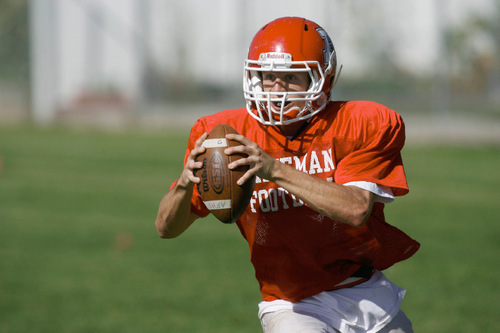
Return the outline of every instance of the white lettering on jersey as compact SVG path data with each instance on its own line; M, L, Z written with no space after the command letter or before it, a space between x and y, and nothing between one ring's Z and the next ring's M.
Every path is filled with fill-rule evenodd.
M307 172L306 167L307 154L303 156L302 162L301 162L299 157L295 156L294 155L295 168L300 171Z
M286 164L292 165L293 164L292 159L292 157L283 157L285 158L281 158L279 159L281 163Z
M281 209L288 209L291 207L299 207L305 205L303 201L292 194L282 187L273 187L269 189L262 189L254 191L250 200L250 206L251 212L256 213L260 210L262 212L275 212ZM283 157L278 159L281 163L289 165L300 171L313 175L315 175L335 170L332 154L332 148L327 150L315 151L311 151L310 156L306 153L303 157L293 156ZM256 184L265 183L270 181L256 176ZM333 177L327 177L326 180L333 183Z
M323 156L324 160L324 172L328 172L335 169L333 162L332 154L332 150L331 148L327 150L324 150L321 152Z
M278 188L262 189L258 191L254 191L252 196L250 200L250 208L252 213L257 213L257 208L264 212L275 212L281 209L288 209L290 208L288 200L291 199L291 203L292 207L299 207L304 205L303 201L292 194L290 195L288 191L281 187ZM258 202L258 206L256 205Z
M309 173L310 174L322 173L323 172L323 168L322 170L319 160L315 151L312 151L311 154L310 164Z

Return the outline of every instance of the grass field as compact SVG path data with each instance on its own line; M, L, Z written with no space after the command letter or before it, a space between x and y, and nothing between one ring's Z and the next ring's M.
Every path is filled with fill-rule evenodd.
M3 169L0 173L0 332L260 332L260 326L256 315L259 292L249 260L247 247L235 226L224 225L212 218L202 219L178 239L162 240L155 234L154 221L159 201L180 172L187 138L185 133L124 133L76 132L59 129L0 128L0 155L3 160ZM499 311L500 197L500 147L419 147L410 145L403 151L411 193L386 208L388 220L421 242L422 248L413 258L390 269L385 274L408 290L403 309L413 321L415 332L497 332L500 324Z

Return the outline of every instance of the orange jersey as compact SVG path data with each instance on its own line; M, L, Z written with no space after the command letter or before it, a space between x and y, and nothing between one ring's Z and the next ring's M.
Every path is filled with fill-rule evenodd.
M413 255L419 247L419 243L385 221L383 203L375 203L370 217L363 227L354 227L332 220L309 207L291 193L271 182L257 178L255 189L249 205L237 222L238 227L249 245L251 257L264 301L284 299L295 302L323 291L332 289L363 265L382 270ZM186 155L186 159L196 140L205 132L209 132L218 124L228 124L252 141L256 143L271 156L297 169L325 180L341 184L356 181L366 181L390 188L395 196L407 194L408 189L400 153L405 141L404 123L397 113L381 105L371 102L330 102L327 108L314 117L308 127L293 141L286 139L276 127L262 125L250 116L245 109L228 110L199 119L192 129ZM192 202L192 211L202 217L210 214L195 187Z

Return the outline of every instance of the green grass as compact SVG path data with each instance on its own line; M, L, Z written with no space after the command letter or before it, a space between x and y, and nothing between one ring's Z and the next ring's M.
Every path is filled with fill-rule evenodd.
M407 300L403 306L414 321L417 332L496 332L500 323L498 315L500 308L499 291L500 219L500 171L500 147L487 146L483 147L427 147L423 148L411 147L405 150L404 158L411 191L407 197L399 199L397 204L388 207L389 219L420 241L421 248L414 258L389 270L388 274L398 283L408 288Z
M162 240L156 236L154 221L159 201L180 172L188 133L130 132L124 133L79 132L60 129L0 128L0 153L4 166L0 176L0 332L260 332L256 311L260 295L249 260L247 246L235 226L224 225L212 218L200 220L178 239ZM386 208L388 220L421 242L422 248L413 258L390 269L385 274L408 290L403 309L413 321L416 332L495 332L499 324L498 259L500 252L499 200L500 176L500 147L416 147L408 146L403 155L412 192Z

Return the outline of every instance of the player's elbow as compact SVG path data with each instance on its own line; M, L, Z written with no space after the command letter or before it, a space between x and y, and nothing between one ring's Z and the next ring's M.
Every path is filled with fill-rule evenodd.
M159 214L155 223L158 234L160 238L168 239L175 238L181 235L198 217L198 215L192 213L187 215L187 217L183 215L169 216L164 216Z
M372 211L374 200L374 196L371 192L355 188L354 186L349 188L354 191L354 198L348 210L349 212L346 221L349 224L356 227L361 227L365 225Z
M180 232L176 232L173 230L169 228L159 221L157 220L155 224L156 225L156 229L159 237L163 239L170 239L175 238L180 235Z
M159 237L163 239L170 239L175 238L180 235L177 234L168 232L168 231L161 230L157 230L158 232Z
M351 207L345 211L340 213L334 212L330 214L326 212L321 212L326 216L333 220L334 220L356 227L361 227L365 224L368 219L370 212L362 207L357 208Z
M369 206L363 206L361 205L357 210L353 212L353 213L349 218L347 223L355 227L361 227L365 225L371 213L371 207Z

